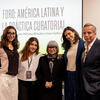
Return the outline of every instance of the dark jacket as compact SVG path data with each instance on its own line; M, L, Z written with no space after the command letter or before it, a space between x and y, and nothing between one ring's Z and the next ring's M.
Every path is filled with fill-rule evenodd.
M96 40L89 51L86 57L85 62L82 62L82 69L81 73L82 71L83 86L83 87L86 91L88 93L92 95L94 95L98 93L100 93L100 40L96 39Z
M64 67L64 63L62 59L57 59L57 57L54 61L54 64L52 74L51 74L49 66L49 61L47 57L48 56L44 56L42 57L41 57L39 61L39 65L36 72L36 75L40 83L40 99L43 100L62 100L62 81L64 77L64 73L65 69ZM45 88L45 82L47 81L52 81L53 83L53 87L48 89L49 88Z

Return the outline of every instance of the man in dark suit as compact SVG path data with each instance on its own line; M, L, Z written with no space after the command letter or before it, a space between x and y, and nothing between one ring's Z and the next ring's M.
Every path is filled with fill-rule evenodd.
M83 53L82 60L82 68L81 72L82 80L82 99L80 100L100 100L100 39L99 41L96 37L96 27L94 25L90 24L85 24L83 28L83 35L85 42L84 47L85 45L85 49Z

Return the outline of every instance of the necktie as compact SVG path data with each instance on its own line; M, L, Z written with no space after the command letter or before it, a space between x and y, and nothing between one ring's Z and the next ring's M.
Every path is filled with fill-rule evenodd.
M86 57L89 50L89 48L87 44L85 50L82 55L83 57L83 62L85 62Z

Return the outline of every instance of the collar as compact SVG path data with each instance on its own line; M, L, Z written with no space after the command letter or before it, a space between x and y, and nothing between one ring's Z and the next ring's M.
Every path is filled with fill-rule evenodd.
M94 43L96 39L96 36L95 39L88 45L89 51L90 49ZM84 47L85 45L85 50L87 47L87 43L85 41Z

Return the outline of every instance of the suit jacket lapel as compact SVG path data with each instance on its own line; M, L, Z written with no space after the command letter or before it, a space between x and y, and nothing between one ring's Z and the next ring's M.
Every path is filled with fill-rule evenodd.
M84 41L80 40L78 45L76 57L76 64L78 62L78 58L83 48L83 42Z
M94 43L88 52L85 60L85 63L88 58L94 51L96 47L96 43L98 40L97 38Z

